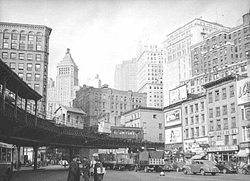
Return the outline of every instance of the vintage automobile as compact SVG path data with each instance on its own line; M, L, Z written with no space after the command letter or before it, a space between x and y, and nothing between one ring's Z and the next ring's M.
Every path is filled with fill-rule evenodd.
M226 161L220 161L216 164L216 168L217 166L221 172L225 174L228 173L237 173L237 169L236 164L232 163L234 162Z
M215 174L220 172L220 171L215 165L213 162L206 160L191 160L185 163L187 164L184 165L182 170L184 174L195 174L200 173L201 175L205 175L207 173L211 173L213 175L217 175Z

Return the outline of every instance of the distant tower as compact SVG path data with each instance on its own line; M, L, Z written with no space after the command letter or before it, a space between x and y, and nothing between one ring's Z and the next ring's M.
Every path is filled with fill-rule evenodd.
M78 71L78 67L75 63L71 56L70 51L70 49L68 48L63 59L57 65L56 87L57 99L59 103L65 106L72 107L73 100L75 97L75 92L80 89L79 88Z

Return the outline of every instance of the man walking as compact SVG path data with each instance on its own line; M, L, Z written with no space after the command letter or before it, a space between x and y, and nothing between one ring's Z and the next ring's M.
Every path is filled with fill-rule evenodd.
M84 181L90 181L90 164L87 158L85 156L83 159L82 165L83 163L83 175Z

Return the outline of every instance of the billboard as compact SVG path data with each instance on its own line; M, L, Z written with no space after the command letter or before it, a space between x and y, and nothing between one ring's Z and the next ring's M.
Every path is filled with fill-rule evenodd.
M182 127L175 127L177 128L166 129L165 132L165 144L169 144L182 143Z
M165 113L164 117L165 121L165 127L167 126L171 126L174 125L181 124L181 110L179 109L175 109L177 110L170 111Z
M237 97L238 105L243 105L241 104L249 103L250 101L250 78L245 78L247 79L243 79L239 81L237 81Z
M187 89L186 85L182 85L184 86L181 86L172 90L169 91L169 93L170 105L183 100L187 99Z

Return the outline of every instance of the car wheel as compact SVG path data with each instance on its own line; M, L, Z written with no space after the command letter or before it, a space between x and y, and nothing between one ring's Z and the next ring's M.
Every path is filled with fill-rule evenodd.
M186 174L187 174L187 170L185 169L183 169L183 173Z
M217 174L214 172L210 174L214 175L212 176L215 176Z
M194 172L192 173L195 175L198 173Z
M228 170L224 169L222 170L223 174L226 174L228 172L226 171Z
M178 166L176 169L176 172L179 172L180 170L180 168Z
M205 171L203 169L201 170L200 171L201 175L205 176L203 175L205 175Z

